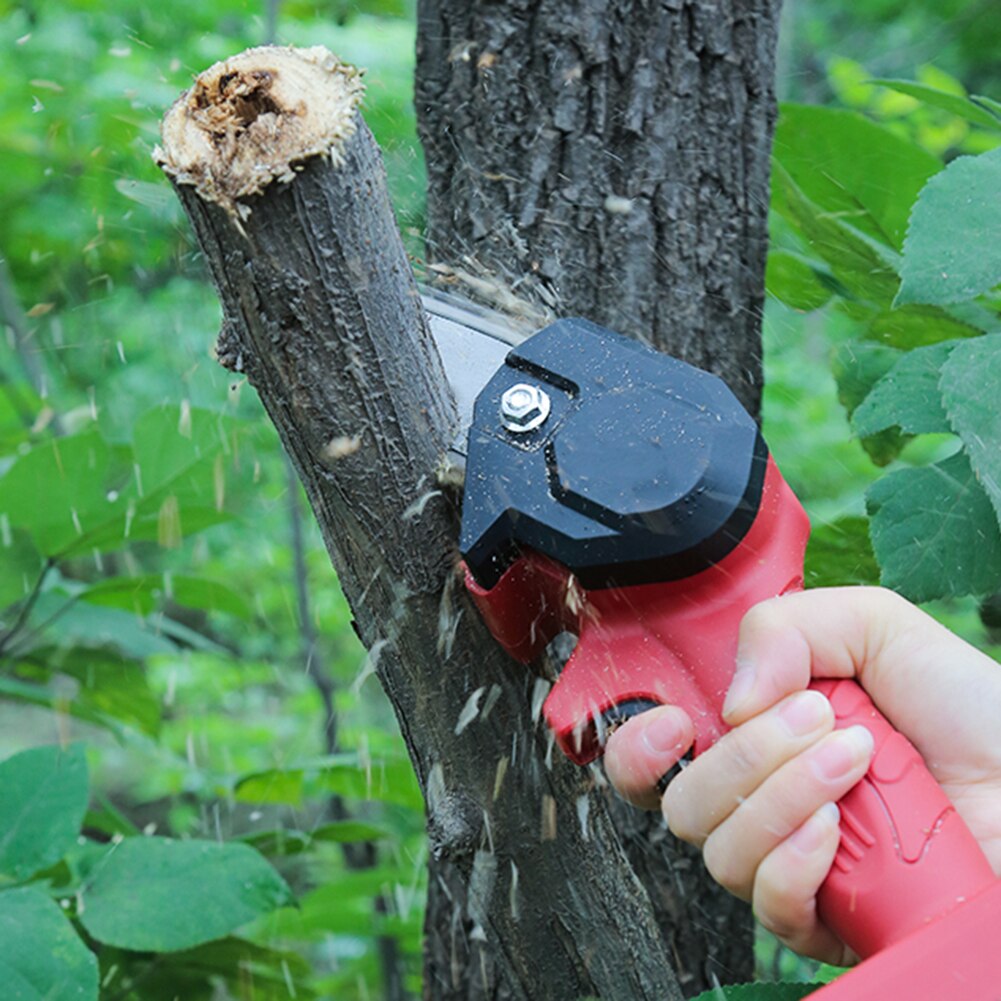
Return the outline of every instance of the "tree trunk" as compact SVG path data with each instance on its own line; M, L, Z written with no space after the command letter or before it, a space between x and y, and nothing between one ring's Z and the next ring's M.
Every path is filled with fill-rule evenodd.
M499 283L543 300L560 314L581 314L723 376L748 409L756 413L760 392L760 330L771 139L774 116L773 74L779 0L445 0L420 0L416 106L429 172L428 242L430 259L456 265L469 257L490 271Z
M426 799L430 848L443 867L432 880L436 902L451 897L441 933L430 940L426 996L558 1001L585 996L634 1001L681 999L672 956L653 917L650 902L617 839L597 772L580 770L554 754L538 722L537 680L506 659L476 616L456 572L457 517L453 499L435 486L434 472L455 430L454 408L389 207L378 150L357 112L358 88L355 79L323 51L261 48L210 68L166 115L159 158L189 216L223 304L224 320L217 351L223 364L244 373L258 392L304 485L365 644L394 707ZM463 710L478 698L483 708L469 725L457 725Z
M477 279L473 290L483 295L486 277L563 315L583 315L721 375L753 414L759 409L761 378L760 314L763 298L770 152L774 115L773 79L779 0L667 0L658 4L643 0L419 0L416 104L429 175L427 244L430 260ZM696 854L666 836L658 820L611 801L610 808L626 852L649 894L686 995L720 981L749 979L753 964L750 914L709 880ZM432 892L428 930L440 928Z

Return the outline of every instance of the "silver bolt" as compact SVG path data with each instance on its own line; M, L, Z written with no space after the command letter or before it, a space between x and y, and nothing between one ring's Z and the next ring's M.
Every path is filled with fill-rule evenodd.
M501 400L501 414L504 426L509 432L520 433L530 431L540 426L549 416L551 405L550 397L540 388L531 384L519 383L508 388L503 394Z

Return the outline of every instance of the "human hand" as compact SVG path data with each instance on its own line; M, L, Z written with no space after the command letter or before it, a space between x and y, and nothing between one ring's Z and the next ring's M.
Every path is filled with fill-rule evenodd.
M879 588L835 588L793 594L761 603L748 613L741 624L736 671L722 713L733 729L671 781L661 801L656 785L692 745L692 722L680 707L663 706L631 719L610 737L605 756L606 772L619 793L639 806L663 809L670 828L678 837L700 847L709 873L728 890L751 902L759 921L797 952L842 966L854 958L817 916L815 897L832 863L839 842L837 801L867 772L873 742L863 727L834 732L834 716L824 696L806 689L812 678L857 678L889 721L912 741L983 848L995 871L1001 874L1001 742L997 737L1001 700L1001 667L899 596Z

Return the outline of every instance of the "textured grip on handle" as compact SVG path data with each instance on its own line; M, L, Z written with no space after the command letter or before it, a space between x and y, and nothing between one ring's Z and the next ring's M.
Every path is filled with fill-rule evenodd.
M880 714L862 688L852 680L814 682L811 687L828 697L834 710L838 729L857 724L865 725L876 741L874 755L868 774L841 799L841 840L833 866L818 896L819 913L826 924L863 959L939 917L995 881L991 866L974 838L926 766L918 751Z

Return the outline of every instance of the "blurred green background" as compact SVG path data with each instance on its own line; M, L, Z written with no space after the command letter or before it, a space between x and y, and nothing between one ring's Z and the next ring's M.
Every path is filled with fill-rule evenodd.
M300 908L278 910L242 932L243 938L273 951L257 958L304 997L381 997L388 963L402 971L407 991L419 995L420 939L426 856L420 800L394 721L355 636L322 545L254 392L212 359L220 312L180 207L150 158L163 111L205 66L270 38L297 45L321 44L366 70L365 114L384 151L391 190L409 250L420 259L425 178L412 107L415 9L412 0L259 3L246 0L0 2L0 43L5 71L0 104L0 323L6 337L0 363L0 566L8 584L0 598L0 758L32 745L85 740L94 793L84 829L97 840L140 830L181 837L242 838L264 850L299 894ZM943 92L1001 95L1001 19L989 3L878 0L862 5L823 0L786 2L777 84L781 99L855 109L943 159L991 148L998 140L964 118L868 81L875 77L914 79ZM857 320L834 308L797 309L770 297L766 318L765 434L787 477L819 525L864 513L864 490L880 473L848 428L830 365L831 352L857 334ZM50 525L97 519L101 504L120 505L139 468L164 494L136 492L125 518L139 528L128 540L90 536L87 545L64 546ZM56 441L76 442L89 433L125 472L95 485L81 466L81 497L68 496L45 471L63 467ZM106 997L160 997L153 985L181 977L179 962L103 956ZM249 992L218 955L206 975L193 974L185 999L289 995ZM988 641L972 603L961 601L936 606L940 615L980 644ZM811 970L761 938L762 975L805 975ZM897 463L927 462L945 447L934 435L907 446ZM188 449L168 471L147 460L148 450Z

